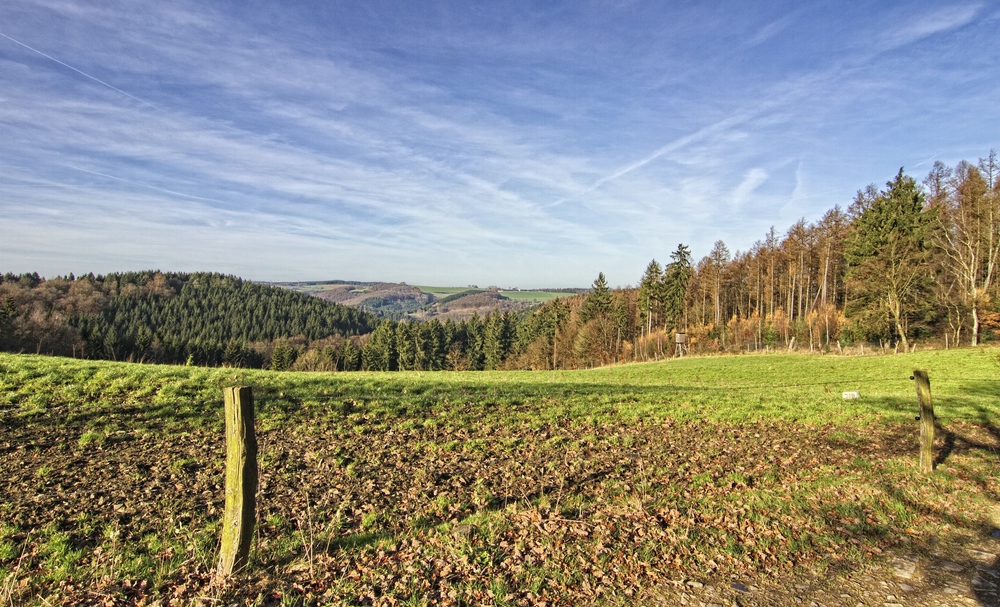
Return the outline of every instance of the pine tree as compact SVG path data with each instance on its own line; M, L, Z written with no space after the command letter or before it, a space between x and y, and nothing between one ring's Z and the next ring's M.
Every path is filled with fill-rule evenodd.
M604 275L601 271L593 284L583 303L580 313L580 318L581 322L585 323L596 316L609 314L611 310L611 294Z
M372 332L362 350L363 369L373 371L392 371L397 370L396 333L393 321L385 320Z
M662 267L654 258L647 266L639 287L638 304L646 335L650 334L661 305L663 291L662 276Z
M671 262L666 267L663 280L664 286L664 303L665 329L676 328L686 324L686 304L688 287L693 272L691 252L684 244L679 244L675 252L671 253Z
M886 191L875 192L871 189L859 193L851 210L855 217L846 245L845 255L850 267L848 277L852 295L847 312L864 334L870 337L889 336L900 340L905 349L908 345L907 337L911 322L922 303L921 297L930 283L928 239L931 213L924 211L924 199L914 180L904 174L902 167L893 181L888 182Z

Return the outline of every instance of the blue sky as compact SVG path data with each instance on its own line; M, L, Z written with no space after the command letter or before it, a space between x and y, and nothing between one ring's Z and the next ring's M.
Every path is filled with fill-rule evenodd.
M222 2L112 2L4 0L0 7L0 271L37 271L44 275L142 269L221 271L259 280L381 279L415 284L541 287L588 286L602 270L612 285L636 284L650 259L664 260L683 241L699 259L720 238L734 251L747 249L773 225L781 233L800 217L812 222L871 182L883 185L902 166L919 181L935 162L975 161L1000 145L1000 4L993 2L521 2Z

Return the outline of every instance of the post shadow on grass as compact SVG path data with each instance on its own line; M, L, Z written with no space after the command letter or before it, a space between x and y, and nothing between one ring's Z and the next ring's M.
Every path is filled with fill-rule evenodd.
M1000 428L994 423L994 419L988 411L980 405L970 405L976 410L977 414L976 424L985 430L994 440L993 444L976 440L958 433L952 428L936 424L937 431L944 435L944 443L936 459L936 465L943 464L954 451L980 451L987 455L994 456L1000 464Z
M535 492L516 495L495 495L481 511L497 512L503 509L509 503L525 500L531 502L558 491L569 492L599 480L609 475L614 470L608 469L587 474L579 479L562 483L551 483L540 486ZM316 538L313 548L323 547L314 553L324 553L333 557L338 551L369 547L383 540L396 538L396 533L386 530L377 531L360 531L337 536L328 535L325 539ZM297 553L289 553L272 561L267 565L286 566L301 556ZM429 528L448 521L444 518L436 520L425 520L417 525L423 528Z
M334 556L341 550L349 550L369 547L383 540L395 539L396 534L389 531L381 531L361 532L338 535L331 533L323 537L314 537L311 549L305 549L305 554ZM286 551L283 555L273 558L265 563L257 562L261 567L267 569L273 568L278 569L285 567L303 556L302 552ZM256 556L260 556L259 551Z

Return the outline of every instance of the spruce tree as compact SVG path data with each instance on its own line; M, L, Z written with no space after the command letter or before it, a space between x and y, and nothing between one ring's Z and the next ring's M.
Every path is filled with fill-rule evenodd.
M648 265L639 286L638 305L645 330L647 335L651 332L661 306L663 292L662 273L662 267L654 258Z
M665 320L664 325L665 329L676 328L685 323L685 316L687 292L690 281L693 274L692 259L690 251L684 244L679 244L675 252L671 253L672 262L667 265L664 275L664 312Z
M396 332L393 321L385 320L372 332L362 350L363 369L373 371L392 371L397 370Z
M580 320L584 323L599 315L606 315L610 313L611 309L611 294L604 275L601 271L593 284L583 303L580 314Z
M859 330L867 337L896 337L906 349L910 323L925 303L922 298L930 284L928 236L932 211L925 211L923 195L912 178L906 176L901 168L895 178L887 184L887 190L875 193L871 188L866 192L859 192L851 211L855 216L846 245L845 256L850 266L848 278L851 295L846 314L855 321Z

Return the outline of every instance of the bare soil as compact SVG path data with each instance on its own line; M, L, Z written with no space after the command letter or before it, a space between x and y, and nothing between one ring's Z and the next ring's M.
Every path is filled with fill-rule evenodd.
M214 581L215 529L223 504L223 437L219 425L185 427L124 405L116 415L117 430L88 442L88 417L57 410L30 417L5 416L0 419L0 518L17 553L0 563L8 572L4 597L13 605L403 604L616 605L998 605L1000 538L981 513L947 501L917 507L914 519L903 525L873 506L872 485L853 482L859 474L888 479L881 491L903 505L925 490L917 473L913 427L874 427L847 437L842 429L782 423L727 424L697 422L586 426L551 423L458 427L415 419L386 426L348 410L332 416L259 423L260 465L258 532L251 570L225 583ZM964 457L995 457L1000 443L991 428L961 423L947 429L939 447L941 466L960 485L988 493L996 504L997 481L965 470ZM59 575L51 542L56 533L64 534L77 559ZM142 558L153 568L130 567L129 560Z

